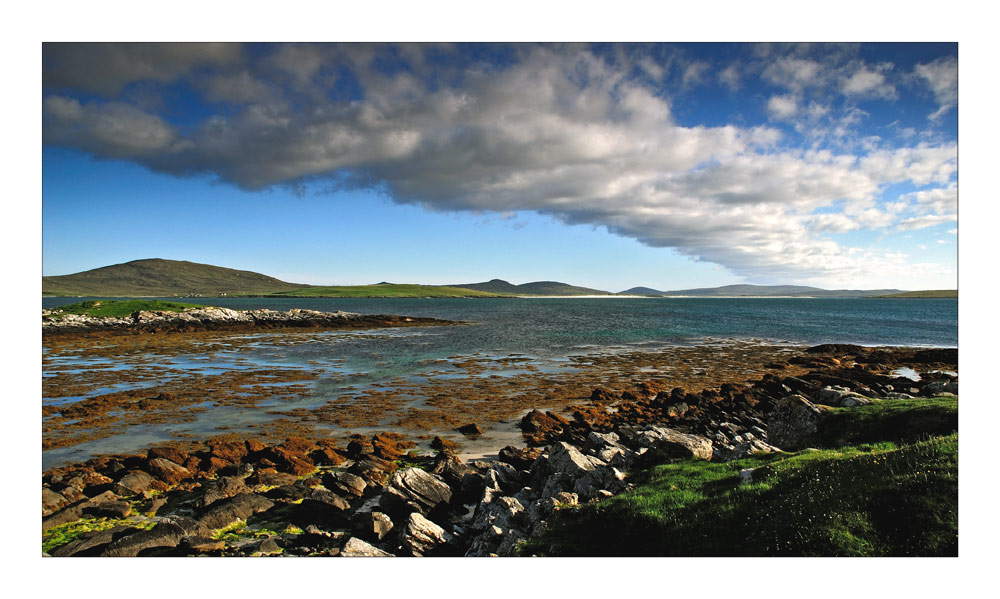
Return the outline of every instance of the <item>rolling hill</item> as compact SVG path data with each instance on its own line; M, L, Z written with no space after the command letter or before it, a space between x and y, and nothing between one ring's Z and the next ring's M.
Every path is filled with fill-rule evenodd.
M454 287L505 295L571 296L578 295L614 295L606 291L574 286L563 283L551 281L541 281L515 285L500 279L494 279L487 282L449 285Z
M289 283L258 273L184 261L157 259L144 259L99 268L69 275L42 277L42 295L110 297L160 297L200 295L257 295L308 288L309 285Z
M902 292L902 290L894 289L866 290L828 290L814 287L790 285L782 285L768 286L739 284L712 288L703 288L669 291L661 292L667 296L697 296L702 297L721 296L772 297L776 296L789 297L867 297L882 296Z

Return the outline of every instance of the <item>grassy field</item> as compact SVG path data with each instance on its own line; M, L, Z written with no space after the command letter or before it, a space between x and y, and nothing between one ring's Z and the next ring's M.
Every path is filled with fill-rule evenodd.
M448 297L502 297L494 293L454 287L445 287L414 284L378 284L376 285L350 286L319 286L268 294L269 297L421 297L433 297L437 298Z
M957 556L958 466L958 432L936 434L952 406L957 412L957 399L927 400L928 410L911 404L889 402L837 413L834 430L862 427L868 430L851 438L884 436L892 439L793 453L764 454L725 464L686 460L663 464L634 475L636 489L595 504L560 510L547 533L524 547L523 554L577 556ZM755 469L752 483L741 482L739 474L742 469ZM918 432L923 423L931 430Z
M64 315L72 314L99 317L123 317L128 316L138 311L161 311L180 312L186 309L205 307L192 304L154 300L136 300L111 301L93 300L67 305L53 310L55 318Z

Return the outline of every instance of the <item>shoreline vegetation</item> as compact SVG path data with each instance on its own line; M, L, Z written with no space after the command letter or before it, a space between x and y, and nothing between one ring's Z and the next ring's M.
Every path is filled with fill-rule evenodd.
M271 443L238 433L158 445L137 453L100 456L47 470L42 476L42 550L48 556L205 556L296 555L353 556L623 555L747 556L836 555L877 556L957 556L957 349L821 345L775 356L765 372L743 383L689 390L638 383L626 388L594 387L588 399L557 411L528 410L517 421L522 443L506 445L488 459L464 462L458 458L460 443L435 436L432 454L417 450L415 441L399 433L354 434L347 442L298 436ZM127 308L99 302L67 309L59 320L122 320L120 316L94 316ZM169 320L206 308L162 305L156 317ZM456 429L470 441L485 433L478 423L470 422Z

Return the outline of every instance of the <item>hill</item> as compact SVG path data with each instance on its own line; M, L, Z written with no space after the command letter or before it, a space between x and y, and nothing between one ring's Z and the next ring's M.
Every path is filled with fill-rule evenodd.
M618 295L645 295L656 296L663 295L665 292L654 289L646 287L634 287L618 293Z
M270 294L269 297L501 297L497 294L488 292L455 287L408 284L379 283L374 285L344 286L315 286Z
M884 295L878 297L895 298L958 298L958 290L925 290L923 291L915 291Z
M142 259L68 275L42 277L42 295L109 297L158 297L202 295L248 295L265 294L307 288L307 285L289 283L258 273L184 261L157 259Z
M701 288L669 291L663 292L663 295L674 296L737 296L770 297L780 296L787 297L868 297L881 296L902 292L897 289L865 290L827 290L815 287L788 285L765 286L740 284L711 288Z
M614 295L606 291L569 285L564 283L552 281L541 281L515 285L500 279L494 279L488 282L450 285L450 287L467 289L505 295L573 296L578 295Z

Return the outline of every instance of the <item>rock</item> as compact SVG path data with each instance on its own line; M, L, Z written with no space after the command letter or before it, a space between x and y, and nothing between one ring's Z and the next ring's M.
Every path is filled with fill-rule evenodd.
M194 552L205 553L219 551L225 548L226 544L224 540L211 538L206 536L189 536L182 539L179 546Z
M355 514L354 521L354 529L361 537L377 540L382 540L393 530L394 525L389 516L381 512L373 511L375 512L359 512Z
M380 459L370 455L364 455L357 460L347 471L361 477L370 485L381 487L387 484L392 473L396 471L397 467L395 463Z
M932 395L937 395L943 393L958 395L958 380L950 380L948 381L933 381L928 383L923 386L922 390L925 394Z
M457 431L467 436L482 435L484 431L475 423L469 423L458 428Z
M47 487L43 487L42 492L42 516L44 517L53 513L71 503L67 498Z
M395 460L402 456L407 449L416 445L411 441L405 441L403 436L399 433L383 432L375 434L372 438L372 447L375 456L387 460Z
M647 454L645 459L680 458L690 458L710 460L713 454L712 441L702 436L683 433L668 428L652 426L647 426L638 430L630 442L635 449L646 448L650 450Z
M392 554L386 552L356 537L353 537L349 539L341 550L339 555L345 557L393 557Z
M87 556L96 556L101 554L106 546L130 528L125 526L117 526L108 530L88 532L81 535L74 540L49 552L54 557Z
M246 485L244 479L234 476L225 476L213 481L209 481L203 485L204 493L196 502L197 506L202 508L206 507L219 500L229 498L242 493L249 493L252 491Z
M148 461L149 472L162 481L170 485L174 485L192 476L192 473L186 468L178 464L164 458L153 458Z
M440 526L426 518L417 512L413 512L409 516L406 524L400 535L400 541L403 549L415 556L428 555L450 542L454 537Z
M160 458L168 460L176 464L183 464L191 455L187 452L174 447L164 446L150 448L147 452L147 459L150 460Z
M873 400L857 394L851 394L844 397L841 401L840 406L843 407L855 407L865 405L869 405L873 403Z
M131 512L132 508L130 503L123 500L117 501L106 501L94 504L83 509L84 514L100 518L104 518L119 519L127 517Z
M135 470L128 473L120 479L113 487L113 492L120 496L140 495L152 489L155 478L149 474L140 470Z
M328 472L323 475L322 481L324 486L328 489L347 495L356 497L360 497L364 494L367 484L365 480L359 476L346 472Z
M509 464L501 462L494 462L484 475L484 483L486 487L500 490L505 494L511 494L515 493L523 486L523 482L517 469Z
M185 534L184 530L174 522L162 521L149 530L144 530L118 539L109 544L101 554L102 557L133 557L145 550L157 548L176 547Z
M112 491L107 491L95 497L84 499L69 505L61 510L43 518L42 525L43 532L53 527L80 519L83 515L83 511L90 506L109 501L115 501L119 499Z
M256 552L262 554L276 554L282 551L281 547L274 536L269 536L258 544L256 548Z
M338 466L344 463L346 459L341 453L330 447L321 447L312 451L307 455L310 461L319 466Z
M417 468L409 468L395 472L380 499L380 505L383 511L391 515L399 514L404 515L415 510L425 515L440 509L446 509L452 496L452 491L442 478Z
M245 520L254 514L270 509L274 506L274 502L257 494L249 493L242 493L231 498L213 503L201 516L198 521L209 529L214 530L228 526L240 520Z
M524 416L519 423L519 427L523 432L548 434L552 433L557 434L563 430L565 426L564 421L562 422L553 417L551 413L543 413L536 408Z
M245 483L254 487L266 486L270 487L292 485L299 479L295 476L290 474L264 470L257 470L249 477L245 479Z
M508 445L501 449L498 454L498 461L508 464L519 470L526 470L530 468L535 459L542 453L536 449L520 449L514 446Z
M598 450L610 447L617 447L620 443L620 437L615 433L602 433L595 431L591 431L588 435L585 448L589 450Z
M817 431L822 414L822 410L800 395L790 395L776 402L770 414L770 418L767 429L767 443L785 449L796 449L806 446L809 439Z
M439 436L435 436L430 445L432 449L435 449L450 454L456 454L459 448L458 443L445 439Z

